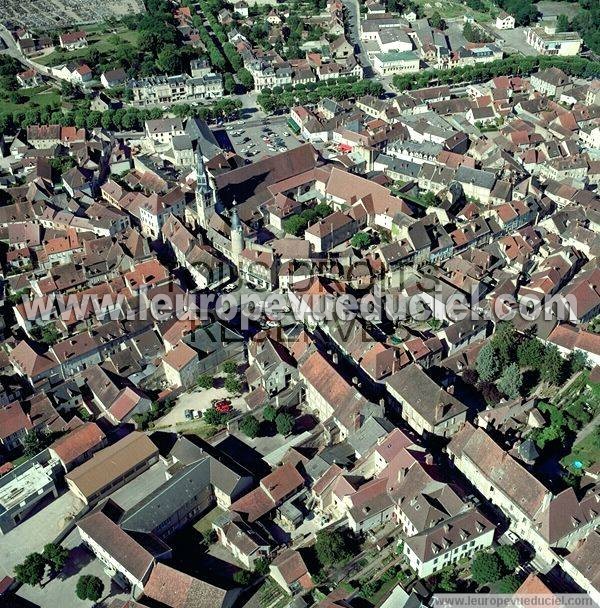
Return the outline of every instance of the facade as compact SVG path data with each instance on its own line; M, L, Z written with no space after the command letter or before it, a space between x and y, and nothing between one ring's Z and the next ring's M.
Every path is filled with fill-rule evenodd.
M223 94L222 76L212 73L198 77L191 77L186 74L171 76L153 76L131 81L127 85L132 91L134 104L141 107L148 107L158 105L168 105L181 102L188 102L201 101L220 98Z
M574 56L579 54L583 41L577 32L568 32L556 33L555 28L543 27L531 27L526 30L526 42L541 54L545 55Z
M419 71L420 61L418 54L413 51L405 51L403 52L396 52L378 53L373 58L373 67L375 72L383 76L395 74L414 72Z
M514 29L515 25L515 18L511 15L503 11L501 11L496 18L496 22L495 24L497 29L503 30L510 29Z
M91 459L66 474L66 481L69 489L85 503L90 505L95 504L114 491L142 473L158 461L158 449L147 436L142 433L134 431L114 444L95 453Z
M476 509L473 509L446 520L434 527L418 534L409 536L405 539L403 551L408 560L411 567L420 578L425 578L464 559L470 559L477 553L490 547L494 541L495 526Z

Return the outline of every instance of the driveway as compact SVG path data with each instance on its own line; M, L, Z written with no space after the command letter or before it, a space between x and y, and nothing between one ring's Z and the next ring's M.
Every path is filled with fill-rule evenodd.
M14 574L14 566L22 562L26 556L33 552L41 552L45 544L52 542L85 505L69 491L65 491L61 496L54 500L6 534L0 536L0 578L5 576Z
M17 592L17 596L26 600L37 606L45 608L49 607L80 608L90 608L90 601L80 601L75 594L76 584L81 575L93 575L99 577L104 582L104 594L102 599L106 600L106 606L115 598L126 600L129 596L119 587L113 583L103 570L103 564L92 555L82 544L78 533L75 529L64 541L62 545L70 550L69 559L62 573L57 577L45 583L43 587L23 585Z

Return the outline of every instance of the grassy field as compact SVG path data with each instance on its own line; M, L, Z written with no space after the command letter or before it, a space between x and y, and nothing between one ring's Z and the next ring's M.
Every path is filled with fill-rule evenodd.
M55 51L34 60L43 65L55 66L65 62L79 60L88 56L90 49L94 48L103 54L111 54L118 46L124 42L136 44L139 36L138 32L121 27L115 31L111 31L103 33L91 33L88 37L88 47L71 51Z
M60 92L50 86L45 85L40 87L18 90L20 94L28 99L22 103L14 103L7 101L2 101L1 108L2 112L26 111L33 107L47 107L56 108L60 107L61 101L61 97Z
M600 426L596 426L593 432L589 434L586 438L573 446L570 454L563 458L561 462L565 468L571 471L577 471L572 465L574 461L579 461L583 463L584 467L600 461Z

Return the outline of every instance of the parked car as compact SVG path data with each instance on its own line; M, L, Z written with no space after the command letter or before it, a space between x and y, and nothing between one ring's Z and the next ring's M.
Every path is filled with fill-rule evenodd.
M196 419L200 419L202 416L202 412L199 410L193 410L193 417Z
M188 420L192 420L194 416L193 411L190 409L186 409L184 412L184 417Z
M228 413L233 409L231 403L228 399L223 400L219 401L214 405L215 410L216 410L220 413Z

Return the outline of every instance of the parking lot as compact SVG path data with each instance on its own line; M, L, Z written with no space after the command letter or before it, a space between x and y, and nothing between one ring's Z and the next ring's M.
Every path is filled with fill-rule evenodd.
M500 38L495 42L502 48L505 53L516 52L528 56L533 56L538 55L538 52L526 42L525 29L524 27L519 27L509 30L499 30L491 25L487 27L496 35Z
M294 135L288 125L286 117L275 117L261 121L254 121L247 123L240 121L230 124L225 127L230 141L234 150L242 157L257 160L262 157L274 155L299 146L300 142Z
M27 555L36 551L41 552L45 544L52 542L57 538L60 533L85 505L69 491L65 491L62 495L52 501L6 534L0 536L0 578L9 575L14 576L14 566L22 562Z
M76 585L80 575L93 575L99 577L104 584L103 600L107 600L105 606L113 599L118 598L124 600L128 599L128 594L110 580L104 571L102 563L94 557L92 553L84 547L76 529L63 541L62 545L70 551L68 560L60 575L43 584L43 587L24 585L17 591L17 596L36 606L44 606L76 608L89 608L91 605L89 601L83 601L78 599L75 593Z

